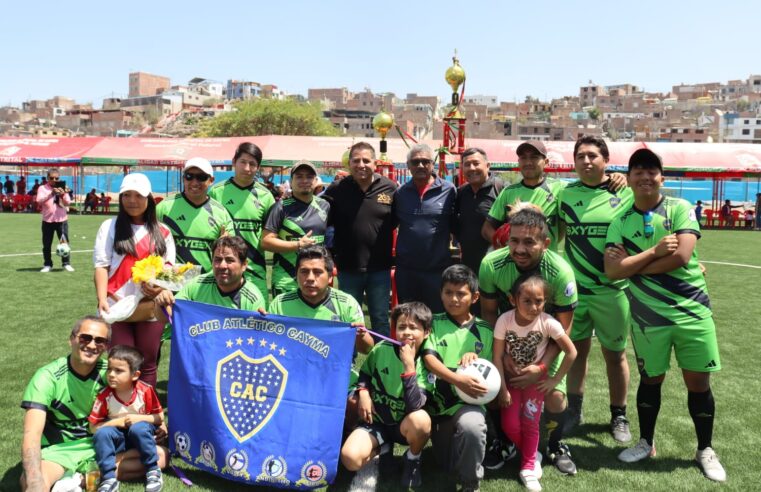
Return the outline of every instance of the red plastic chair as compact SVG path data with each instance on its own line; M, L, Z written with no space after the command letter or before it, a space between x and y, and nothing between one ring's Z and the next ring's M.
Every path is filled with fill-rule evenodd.
M14 195L12 199L12 211L17 213L25 211L27 204L26 199L26 195Z
M713 210L709 209L704 209L703 213L705 217L705 225L706 227L710 227L714 225L715 215Z
M732 226L735 227L742 227L742 224L740 218L741 212L738 210L732 210L731 215L732 213Z

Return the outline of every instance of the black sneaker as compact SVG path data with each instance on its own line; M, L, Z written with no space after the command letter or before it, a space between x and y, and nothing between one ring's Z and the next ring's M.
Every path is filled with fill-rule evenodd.
M573 406L569 406L566 411L566 417L563 428L563 434L567 434L573 431L577 427L584 422L582 411L581 408L577 408Z
M506 443L499 439L495 439L487 449L482 464L484 468L491 470L499 470L505 463L516 455L516 449L514 443Z
M403 458L403 469L401 481L402 488L414 488L422 486L421 458L414 459L410 459L405 451Z
M480 481L476 480L474 481L463 482L457 492L480 492Z
M558 451L554 453L547 447L546 453L554 465L562 474L571 475L575 475L577 472L577 468L572 459L570 451L567 445L561 442Z

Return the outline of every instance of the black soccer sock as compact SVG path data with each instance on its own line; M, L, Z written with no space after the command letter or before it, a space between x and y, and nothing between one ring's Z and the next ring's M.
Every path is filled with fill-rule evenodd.
M698 442L698 449L701 450L712 446L712 437L715 409L715 404L711 389L702 393L695 392L688 392L688 409L694 423Z
M545 418L545 427L548 432L548 449L553 453L557 453L559 450L559 446L563 436L563 429L566 419L567 409L559 413L550 412L545 410L544 414Z
M568 402L568 406L578 413L580 413L582 408L584 395L582 394L577 394L567 393Z
M626 405L622 406L618 406L610 405L611 419L611 420L617 418L615 417L621 416L626 417L626 409L627 409Z
M653 444L655 426L661 403L661 389L662 383L650 384L640 383L636 398L638 415L640 426L640 437L646 440L649 445Z

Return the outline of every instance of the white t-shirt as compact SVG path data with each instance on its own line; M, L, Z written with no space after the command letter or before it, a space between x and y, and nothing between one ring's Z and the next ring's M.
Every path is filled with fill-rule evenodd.
M560 322L546 313L541 313L533 322L526 326L519 325L515 319L515 308L501 315L496 322L494 333L494 339L505 340L506 344L505 348L506 352L513 360L517 367L522 368L539 362L543 357L550 339L556 340L565 333Z
M108 301L110 306L116 302L111 296L115 296L119 299L139 293L140 287L131 280L131 269L135 262L150 255L147 248L148 230L145 225L131 225L136 248L138 252L138 257L126 256L116 253L113 248L115 233L116 219L112 218L103 222L98 231L95 242L93 256L94 267L109 268L108 277ZM163 256L164 263L173 265L175 261L175 244L171 232L165 225L160 223L160 229L166 245L166 252Z

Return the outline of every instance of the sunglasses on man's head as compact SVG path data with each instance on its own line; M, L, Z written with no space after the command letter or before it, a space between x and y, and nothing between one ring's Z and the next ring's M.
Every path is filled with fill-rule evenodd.
M653 218L653 211L648 211L643 214L643 232L645 237L648 238L652 237L654 233Z
M88 345L94 340L96 344L100 346L104 346L108 343L108 339L103 337L94 337L88 334L78 334L77 337L80 344L84 345Z
M208 180L210 176L204 173L198 174L187 172L183 174L184 180L191 181L195 180L200 182L204 182Z

